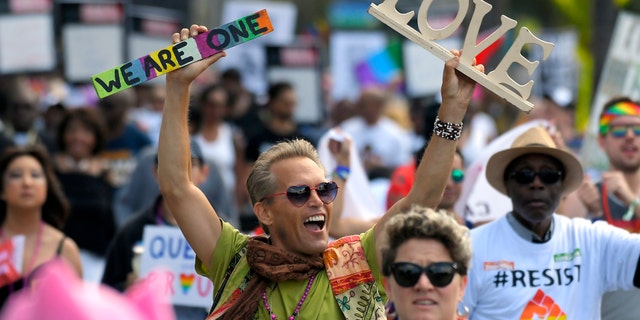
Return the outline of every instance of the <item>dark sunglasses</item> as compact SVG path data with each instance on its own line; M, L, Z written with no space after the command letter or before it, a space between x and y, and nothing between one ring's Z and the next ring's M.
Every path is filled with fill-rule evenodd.
M519 184L525 185L533 182L537 175L542 183L549 185L557 183L562 177L562 172L553 170L542 170L538 172L526 169L517 171L511 173L510 176L512 178Z
M296 207L301 207L307 203L311 195L311 190L315 190L318 196L324 204L329 204L333 202L337 196L338 188L337 184L332 181L328 182L323 182L314 187L310 187L306 185L294 186L289 187L286 192L276 193L263 197L260 201L273 197L282 195L286 195L289 201Z
M626 136L629 129L631 129L634 136L636 137L640 136L640 125L615 125L609 127L609 132L613 137L617 138L621 138Z
M459 272L459 267L457 263L453 262L438 262L430 264L424 267L410 262L397 262L390 265L391 272L397 284L403 287L413 287L419 280L423 272L434 287L445 287L451 283L455 274Z
M464 179L464 172L460 169L453 169L451 174L451 178L453 182L457 184L461 183Z

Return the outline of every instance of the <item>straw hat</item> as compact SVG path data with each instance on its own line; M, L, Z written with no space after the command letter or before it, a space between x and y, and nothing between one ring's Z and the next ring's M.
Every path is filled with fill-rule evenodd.
M541 154L550 156L561 162L564 166L563 195L566 195L579 187L583 178L583 174L582 165L571 153L558 148L546 129L538 126L529 129L515 139L510 148L496 153L488 160L486 168L486 177L488 181L495 189L504 194L507 195L504 177L504 172L507 166L515 159L523 155L532 154Z

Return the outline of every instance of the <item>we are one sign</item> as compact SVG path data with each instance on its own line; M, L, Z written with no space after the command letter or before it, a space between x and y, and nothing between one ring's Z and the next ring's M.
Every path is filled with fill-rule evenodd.
M262 10L218 27L207 32L169 46L108 70L92 76L92 83L99 98L102 98L152 79L200 60L204 59L224 50L257 38L274 30L266 10Z
M500 26L486 38L478 43L478 36L481 24L486 14L491 11L492 6L481 0L474 0L474 9L462 47L461 61L457 69L478 83L523 111L530 112L533 108L533 104L527 100L530 96L533 85L533 79L521 85L509 75L508 70L512 64L517 64L525 68L530 75L534 72L540 61L532 61L523 56L521 52L524 46L530 44L539 45L543 50L542 60L546 60L553 50L554 44L542 40L534 35L525 27L521 28L515 40L495 69L485 74L479 71L473 67L474 58L480 53L502 37L507 32L516 27L517 21L502 15ZM450 60L454 56L448 49L444 48L435 41L450 37L461 25L469 9L469 0L458 0L458 11L454 19L447 25L439 29L434 29L428 22L428 12L434 0L425 0L421 3L417 18L418 31L407 24L415 15L414 11L403 13L398 12L396 8L397 0L386 0L378 5L371 3L368 12L376 18L412 41L418 44L443 61Z

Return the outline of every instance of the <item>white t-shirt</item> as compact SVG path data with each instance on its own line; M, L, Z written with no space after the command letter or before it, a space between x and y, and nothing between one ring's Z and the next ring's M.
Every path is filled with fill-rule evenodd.
M382 116L376 124L370 126L360 117L353 117L344 121L340 126L344 131L350 134L362 160L367 152L380 157L384 166L395 167L409 162L412 156L412 149L411 138L409 133L390 119Z
M602 222L593 223L584 219L572 219L554 214L554 229L550 240L545 243L534 243L519 236L510 225L506 216L471 231L473 254L464 301L470 310L470 320L486 319L599 319L601 298L604 292L619 289L631 289L640 254L640 235L632 234Z
M222 123L219 128L217 139L212 141L207 140L199 133L195 134L193 138L198 144L200 147L204 158L208 161L213 163L218 167L219 171L222 176L225 188L229 193L233 194L235 191L236 180L234 167L237 160L235 150L233 138L233 128L228 123Z

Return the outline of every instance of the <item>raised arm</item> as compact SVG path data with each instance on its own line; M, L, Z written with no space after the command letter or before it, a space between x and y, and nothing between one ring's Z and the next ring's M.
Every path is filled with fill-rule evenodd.
M385 214L376 225L374 231L376 239L376 246L379 252L385 222L394 215L407 210L411 205L415 204L427 207L436 208L440 201L449 176L451 172L457 141L442 138L434 134L417 169L414 183L407 196L395 203ZM441 86L442 103L438 113L438 118L443 122L457 124L461 123L465 114L475 86L475 82L455 69L459 62L460 52L453 50L454 57L445 63L442 87ZM484 73L484 65L478 65L474 67Z
M166 95L158 146L158 181L161 192L165 200L187 240L200 260L209 267L210 259L216 247L222 227L217 214L201 190L192 183L191 178L190 138L188 131L188 113L191 82L211 65L226 54L223 52L171 72L166 75ZM173 44L207 31L206 27L193 25L188 29L183 29L178 33L172 35Z
M330 168L328 168L333 170L332 178L338 185L340 189L333 205L333 211L329 231L330 236L334 238L339 238L348 235L358 234L365 231L370 228L375 224L375 220L366 220L361 218L347 217L343 217L345 197L347 192L347 181L348 177L345 179L335 172L338 167L349 168L352 161L350 157L352 141L350 137L346 135L342 137L342 142L341 142L330 137L328 144L329 150L336 161L336 168ZM339 132L340 128L333 128Z

